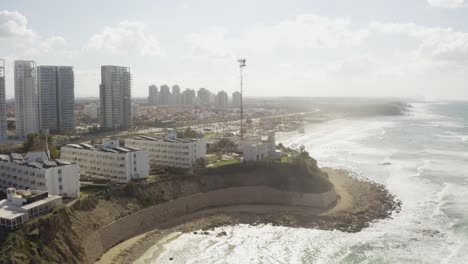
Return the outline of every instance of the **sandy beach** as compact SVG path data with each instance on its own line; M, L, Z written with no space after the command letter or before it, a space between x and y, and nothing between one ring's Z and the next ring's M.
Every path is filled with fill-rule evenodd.
M102 264L107 263L135 263L144 264L149 263L149 259L155 259L164 249L164 245L185 232L194 232L217 236L222 234L217 234L213 231L215 227L242 224L256 225L261 224L269 224L295 227L314 228L328 230L336 229L348 232L357 232L368 226L373 221L390 217L393 210L398 210L400 204L381 186L371 182L355 179L345 171L330 169L323 169L328 173L330 181L334 184L338 197L337 204L325 209L318 209L307 207L266 205L240 205L206 209L183 217L174 222L168 223L159 228L127 240L108 250L96 263Z

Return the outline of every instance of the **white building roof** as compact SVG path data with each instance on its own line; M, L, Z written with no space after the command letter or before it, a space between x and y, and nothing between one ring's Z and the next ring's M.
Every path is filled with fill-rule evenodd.
M0 218L9 219L13 219L17 217L21 216L25 214L24 209L23 211L21 207L15 205L11 202L6 199L0 201Z
M86 150L94 151L98 151L112 153L127 153L132 152L141 151L141 149L134 148L124 147L100 146L95 147L88 144L82 143L78 144L68 144L64 147L79 149Z
M34 202L32 203L21 206L16 205L12 202L6 199L0 201L0 218L9 219L13 219L17 217L21 216L27 213L28 210L48 203L53 201L63 199L59 196L55 195L49 195L48 197Z
M172 139L160 138L145 136L137 136L132 138L135 140L148 141L171 142L169 143L190 143L194 142L201 141L204 139L185 138L183 139L175 138L177 139Z
M59 167L72 164L71 163L58 160L50 160L45 152L40 154L31 152L33 153L22 154L16 153L12 153L8 155L0 155L0 162L10 162L27 167L37 168L38 169L55 167Z
M23 209L28 210L39 206L56 200L62 199L61 196L55 195L49 195L48 197L37 201L32 203L28 204L22 206Z

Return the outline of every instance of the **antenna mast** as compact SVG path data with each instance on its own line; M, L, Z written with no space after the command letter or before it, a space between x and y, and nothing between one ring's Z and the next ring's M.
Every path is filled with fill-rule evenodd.
M243 125L243 69L246 65L246 59L239 59L238 62L240 66L240 95L241 93L240 100L240 131L241 141L243 138L243 132L244 134Z
M51 159L49 147L48 145L49 145L48 143L49 129L47 129L44 131L45 135L45 148L47 156L49 160Z

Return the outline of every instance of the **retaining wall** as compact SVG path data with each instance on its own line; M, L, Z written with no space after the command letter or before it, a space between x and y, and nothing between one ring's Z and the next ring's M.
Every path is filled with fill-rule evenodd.
M133 237L152 230L169 221L175 221L179 217L204 209L214 207L247 204L271 204L297 206L305 206L319 208L325 208L336 202L336 194L334 189L326 193L316 194L289 192L283 191L263 186L246 186L244 187L236 187L223 189L190 195L173 200L144 209L133 214L122 218L100 229L87 238L83 243L86 255L90 263L94 263L96 259L108 250L117 244Z

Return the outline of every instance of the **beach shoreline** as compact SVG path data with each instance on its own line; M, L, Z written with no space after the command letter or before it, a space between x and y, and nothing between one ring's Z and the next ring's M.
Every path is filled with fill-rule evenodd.
M335 187L338 198L337 202L328 208L321 209L308 207L267 205L238 205L209 208L187 215L153 230L127 240L113 247L103 254L96 263L134 263L145 264L157 258L163 250L164 245L182 233L195 232L207 235L222 236L212 231L217 227L244 224L255 225L268 224L300 228L310 228L328 230L340 230L346 232L357 232L367 227L374 221L391 217L392 213L399 210L401 204L382 186L372 182L360 180L352 177L347 171L325 168L324 171L328 173L329 179Z

